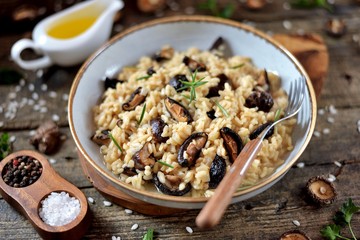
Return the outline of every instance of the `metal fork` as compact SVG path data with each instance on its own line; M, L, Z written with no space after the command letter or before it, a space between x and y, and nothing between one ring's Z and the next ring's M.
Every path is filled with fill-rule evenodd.
M197 226L201 228L208 228L213 227L219 223L227 207L230 203L234 192L236 191L248 168L252 163L261 148L263 140L269 130L279 123L288 119L296 115L300 110L305 94L305 78L301 77L291 83L288 95L288 105L285 111L284 117L276 121L270 125L256 138L247 143L232 165L230 169L216 189L213 196L208 201L199 214L196 219Z

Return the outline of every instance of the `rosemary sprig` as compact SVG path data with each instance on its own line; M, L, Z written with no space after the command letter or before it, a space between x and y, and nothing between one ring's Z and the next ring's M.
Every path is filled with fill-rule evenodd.
M142 121L145 114L146 108L146 103L145 103L142 110L141 115L138 121L138 125L140 125Z
M218 0L207 0L206 2L199 4L199 8L204 10L208 10L210 11L212 15L223 18L230 18L233 14L235 10L235 5L231 3L228 4L224 7L222 9L218 6L217 1Z
M185 81L180 80L180 82L185 86L183 87L178 89L178 91L184 90L186 89L190 89L190 103L194 100L196 100L196 88L203 85L207 83L207 81L202 81L205 77L202 78L198 80L196 80L197 72L197 68L194 73L191 74L192 81L191 82Z
M236 65L232 67L231 68L231 69L235 69L243 67L245 64L246 63L242 63L237 65Z
M275 111L274 121L275 123L278 119L279 120L281 112L282 109L280 108L278 109L277 109L276 113Z
M163 161L159 160L157 162L168 167L173 168L174 168L174 166Z
M124 151L120 145L118 143L111 133L109 131L109 136L116 146L120 151L122 154Z
M215 101L215 103L217 106L222 112L224 116L229 117L229 115L227 111L226 112L226 108L225 110L224 107L220 105L218 101Z
M140 77L136 78L136 81L145 80L151 77L151 75L147 75Z

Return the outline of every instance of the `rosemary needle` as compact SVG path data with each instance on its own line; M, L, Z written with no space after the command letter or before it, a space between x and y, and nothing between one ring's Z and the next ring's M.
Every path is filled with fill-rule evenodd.
M116 146L120 151L122 154L124 151L113 136L109 131L109 136Z
M142 110L140 118L138 121L138 125L140 125L142 121L145 114L146 108L146 103L145 103Z
M227 111L223 108L224 107L220 105L218 101L215 101L215 103L217 106L222 112L224 116L229 117L229 115Z
M163 165L167 166L171 168L173 168L175 167L167 163L160 160L157 161L157 162Z

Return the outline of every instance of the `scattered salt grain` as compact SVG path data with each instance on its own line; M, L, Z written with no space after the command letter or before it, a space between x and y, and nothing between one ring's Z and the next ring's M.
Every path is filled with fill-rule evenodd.
M32 94L32 99L37 100L39 99L39 97L38 93L34 92Z
M337 110L334 105L330 105L329 108L330 115L331 114L337 114Z
M352 40L355 42L359 42L360 38L360 36L356 34L355 33L352 37Z
M336 120L332 117L328 117L327 120L329 123L334 123L335 121Z
M4 126L4 122L2 121L0 121L0 128Z
M334 164L339 167L342 167L342 164L340 162L336 161L334 161Z
M40 113L46 113L48 110L48 108L43 106L43 107L40 108Z
M360 134L360 127L359 125L357 129L358 131Z
M87 199L89 203L94 204L95 202L95 201L92 197L88 197Z
M324 128L322 132L324 133L322 134L329 134L330 133L330 129L328 128Z
M318 114L320 115L324 115L325 114L325 110L321 108L321 109L318 110Z
M132 224L131 230L133 231L137 229L138 229L139 225L138 224L134 224L133 226Z
M55 122L59 121L60 119L59 115L55 114L52 115L52 120Z
M49 93L49 97L54 98L58 97L57 96L57 93L54 91L50 91Z
M103 203L105 207L109 207L112 206L112 203L108 201L103 201Z
M12 100L16 98L17 94L15 92L11 92L8 94L8 98Z
M16 136L11 136L9 139L10 142L12 143L16 141Z
M46 101L44 99L40 99L38 102L39 105L42 106L46 105Z
M68 94L63 94L62 97L63 100L66 101L68 100L69 96Z
M120 236L116 237L117 236L112 236L112 240L121 240L121 237Z
M3 109L4 110L2 106L0 106L0 113L3 113ZM358 123L358 125L359 125L359 124Z
M48 87L47 84L42 84L41 87L42 92L43 91L47 91Z
M322 134L318 131L314 131L313 134L315 137L320 137L321 135Z
M50 158L49 161L51 164L54 164L58 161L56 159Z
M41 106L37 104L33 106L33 110L35 111L39 111L41 107L39 107Z
M357 121L357 126L360 126L360 120Z
M36 75L39 79L40 78L43 76L44 72L44 70L42 69L40 69L36 71Z
M26 83L24 79L21 79L19 83L20 86L23 87L24 87Z
M71 222L77 217L81 209L79 200L74 197L70 197L68 193L63 192L59 193L53 191L48 197L41 201L41 206L39 210L39 215L44 222L52 226L62 226Z
M337 179L336 178L334 175L330 174L329 173L328 178L327 180L331 182L333 182Z
M285 29L290 30L292 27L292 23L290 21L286 20L284 20L282 24Z
M296 166L299 168L304 168L305 164L303 162L299 162L299 164L298 162Z
M296 226L300 226L300 222L297 220L293 220L292 223Z
M15 88L15 92L20 92L21 90L21 86L19 85L18 84Z
M34 105L35 101L32 99L28 99L27 104L30 106Z
M29 91L31 91L31 92L35 90L35 88L34 84L30 83L28 86Z
M29 136L34 136L36 134L36 130L32 130L29 132Z
M193 233L193 229L191 227L187 226L186 229L187 232L191 234Z
M129 209L126 209L124 210L126 214L130 214L129 215L133 213L133 211Z

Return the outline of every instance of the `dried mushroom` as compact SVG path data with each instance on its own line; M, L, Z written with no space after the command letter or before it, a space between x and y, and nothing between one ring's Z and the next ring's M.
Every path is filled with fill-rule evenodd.
M56 148L57 150L60 145L61 141L61 135L58 127L56 123L52 121L47 121L38 127L34 136L30 139L30 143L37 149L41 152L46 154L50 154L55 152Z
M182 82L188 82L188 80L186 76L186 75L185 75L180 74L176 75L172 78L170 79L169 84L171 86L178 92L181 92L185 86Z
M274 122L270 121L268 122L267 122L261 125L252 132L249 136L250 140L252 140L258 137L267 127L273 123ZM274 133L274 127L272 127L267 133L265 136L265 139L267 139L273 135Z
M168 137L163 137L161 136L163 132L164 128L166 125L166 123L160 118L162 117L158 117L156 118L151 120L150 123L153 136L153 138L156 142L160 143L165 142L168 140Z
M209 51L220 50L221 50L221 49L224 45L224 39L222 37L218 37L212 45L209 50Z
M332 19L330 19L326 22L325 29L328 35L338 38L342 37L346 32L346 25L344 21L345 20L334 18Z
M270 83L268 74L265 68L263 71L261 71L260 75L257 80L258 85L261 86L264 91L269 92L270 90Z
M257 90L255 90L248 96L245 102L245 107L252 108L253 108L257 107L259 111L269 112L272 107L274 104L273 98L272 98L271 94L268 93L263 91Z
M225 175L226 173L226 164L225 159L218 155L216 155L211 165L209 173L210 177L209 188L216 188L219 184Z
M224 146L228 153L230 162L233 163L237 157L240 153L243 147L243 144L241 139L239 135L231 129L227 127L224 127L220 129L220 134L224 141Z
M208 98L215 97L219 96L219 91L221 91L225 89L225 83L230 81L229 80L228 77L224 74L220 74L216 77L220 79L220 80L216 86L209 88L209 92L208 93L206 96Z
M110 143L109 130L101 130L103 131L96 132L91 138L92 141L101 146L102 145L108 145Z
M208 137L206 133L202 132L198 132L191 135L184 141L179 150L178 155L178 161L181 166L186 167L190 167L194 165L196 161L199 157L202 149L205 145L207 141Z
M164 102L165 102L165 106L168 111L172 117L173 118L179 122L185 122L189 123L193 121L193 120L189 112L183 105L176 101L168 97L167 97Z
M128 111L135 109L135 107L139 105L144 102L146 97L147 93L146 94L142 87L138 87L131 95L128 101L122 105L123 110Z
M267 3L266 0L247 0L245 5L246 5L247 8L251 10L260 10L260 9L264 8Z
M279 240L311 240L311 238L309 237L303 232L299 230L292 230L284 233L280 236Z
M151 154L148 150L148 144L150 143L145 143L143 147L132 156L132 159L135 163L135 168L140 170L144 170L145 168L145 166L152 166L155 164L155 160Z
M140 11L146 13L151 13L155 12L164 8L166 4L166 1L164 0L137 0L137 6Z
M307 183L306 188L308 194L314 202L320 205L328 205L332 203L335 199L337 195L337 193L335 187L332 182L331 182L327 179L325 177L319 176L315 176L317 177L310 178Z
M154 184L157 189L161 192L168 195L177 196L182 196L189 192L191 190L191 186L188 182L186 185L184 189L182 190L180 190L174 186L173 186L168 183L164 183L166 184L161 183L157 176L154 176L153 179Z
M129 176L133 176L137 175L136 169L133 167L134 168L124 167L124 169L123 173Z
M109 88L116 89L116 85L119 83L123 83L124 81L114 78L112 78L106 77L104 81L104 84L105 90Z
M153 59L158 62L165 61L163 60L168 60L172 58L174 54L174 49L170 47L165 47L163 48L158 52L154 55Z
M155 72L154 67L149 67L147 70L147 75L151 76L156 73L156 70Z
M212 120L216 118L215 114L215 110L211 110L207 112L206 111L207 116Z
M206 71L206 67L205 64L199 62L187 56L186 55L183 59L183 63L190 68L191 71L194 72L197 70L199 72Z

